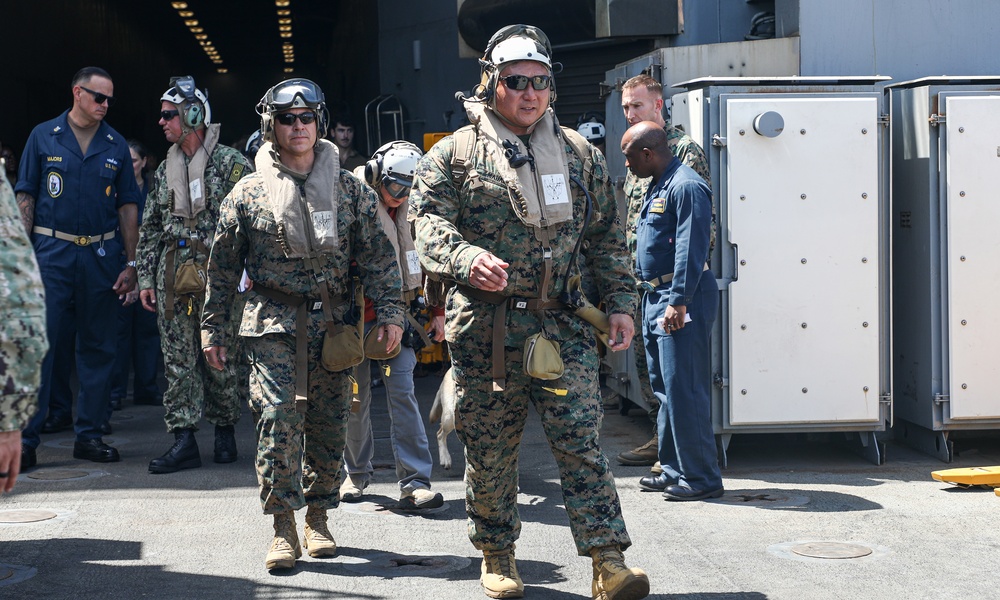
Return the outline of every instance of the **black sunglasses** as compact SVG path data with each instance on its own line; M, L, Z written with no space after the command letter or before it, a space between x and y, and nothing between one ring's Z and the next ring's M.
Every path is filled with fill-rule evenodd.
M530 77L522 75L512 75L500 78L504 83L507 88L519 91L526 89L530 80L533 90L543 90L548 88L551 83L551 76L545 75L541 75Z
M295 121L299 120L304 126L312 123L316 120L317 116L315 112L310 111L296 114L289 112L280 113L274 116L275 121L283 125L288 126L294 125Z
M176 110L163 110L160 112L160 116L163 121L169 121L178 116L180 111Z
M81 85L80 88L89 93L93 96L94 101L98 104L103 104L106 100L109 107L113 106L115 101L114 97L103 94L87 88Z

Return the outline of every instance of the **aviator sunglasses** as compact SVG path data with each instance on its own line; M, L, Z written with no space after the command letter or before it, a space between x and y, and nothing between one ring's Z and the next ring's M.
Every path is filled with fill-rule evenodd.
M85 91L91 94L96 104L103 104L106 100L109 107L113 106L115 101L114 97L103 94L87 88L81 85L80 88Z
M304 126L312 123L316 120L317 116L315 112L309 111L297 114L289 112L276 114L274 117L275 121L286 126L293 126L298 119Z
M167 122L171 120L179 115L179 110L163 110L160 112L160 116L163 121Z
M547 75L539 75L531 77L520 75L512 75L500 78L504 83L507 88L518 91L525 90L530 80L533 90L543 90L548 88L551 83L551 76Z

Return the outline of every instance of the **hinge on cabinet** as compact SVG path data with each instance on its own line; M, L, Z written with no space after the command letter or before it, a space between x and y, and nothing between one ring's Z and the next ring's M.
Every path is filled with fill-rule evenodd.
M713 375L713 385L721 390L728 386L728 380L722 377L718 372Z
M940 114L932 114L929 118L929 122L932 127L938 126L946 122L946 115Z
M890 123L890 117L888 113L880 114L877 121L879 125L884 126L888 126Z
M880 403L888 405L892 404L891 403L891 393L885 393L881 395L880 394L879 399Z
M723 147L727 146L727 139L715 133L712 137L712 143L711 141L712 146L717 147Z
M935 394L933 399L935 404L939 405L942 404L947 403L951 400L948 394L939 393Z
M624 82L624 78L616 78L613 84L603 81L599 83L599 98L602 100L609 96L615 91L620 91Z

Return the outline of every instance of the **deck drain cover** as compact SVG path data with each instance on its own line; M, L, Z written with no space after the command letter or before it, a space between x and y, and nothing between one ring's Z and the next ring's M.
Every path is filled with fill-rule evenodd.
M58 517L57 513L45 510L21 510L15 509L13 510L6 510L0 511L0 523L24 523L37 522L52 519Z
M873 550L866 546L859 544L840 542L810 542L796 545L791 547L792 552L801 556L824 559L847 559L860 558L872 554Z
M36 480L61 480L82 478L90 475L90 471L84 471L72 469L44 469L24 475L25 477Z
M730 504L763 507L778 507L801 506L808 504L809 498L805 496L798 496L790 495L774 492L757 492L750 491L746 492L728 492L721 498L716 501Z
M359 557L356 562L346 563L345 567L353 571L368 575L387 577L434 576L461 570L466 568L472 563L469 558L450 555L427 554L423 555L407 555L392 553L376 553Z

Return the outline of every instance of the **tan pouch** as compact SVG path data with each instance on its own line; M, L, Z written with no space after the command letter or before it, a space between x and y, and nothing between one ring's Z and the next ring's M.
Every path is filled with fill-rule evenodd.
M174 293L177 295L186 295L203 294L206 288L206 280L207 278L204 265L198 263L193 259L189 259L182 264L177 269L174 281Z
M381 341L377 341L378 333L378 327L374 327L365 335L364 346L364 353L367 358L375 360L387 360L393 358L399 354L401 344L398 344L391 353L386 351L388 335Z
M534 378L542 380L552 380L560 378L564 372L564 365L561 357L559 344L546 338L541 332L529 337L525 343L523 364L525 373Z
M364 358L364 349L362 339L358 327L342 325L337 328L337 333L331 336L329 331L325 331L322 349L321 364L327 371L338 372L351 368L361 363Z

